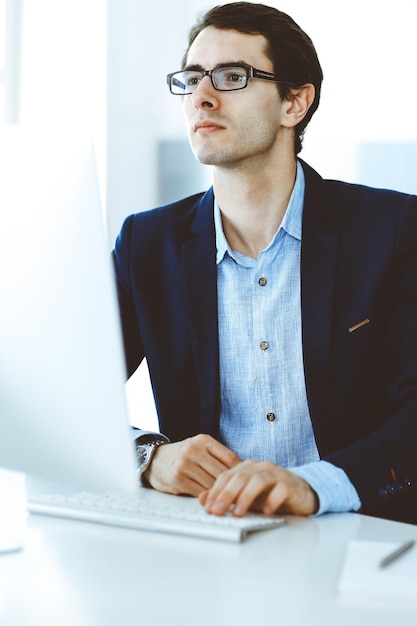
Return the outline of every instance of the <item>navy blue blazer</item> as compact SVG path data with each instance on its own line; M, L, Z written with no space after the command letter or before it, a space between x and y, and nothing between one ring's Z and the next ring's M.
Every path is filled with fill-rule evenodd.
M417 523L417 196L323 179L302 161L306 180L302 233L301 286L303 353L308 402L319 455L344 470L358 491L365 513ZM132 374L143 358L147 358L161 430L174 442L201 432L219 437L219 377L215 233L213 217L213 194L211 190L163 207L129 216L125 221L113 252L128 373Z

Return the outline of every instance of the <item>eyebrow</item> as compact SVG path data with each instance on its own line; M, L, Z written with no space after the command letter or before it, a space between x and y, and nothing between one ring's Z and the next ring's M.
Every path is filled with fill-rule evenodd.
M248 63L242 60L233 61L219 63L211 70L221 69L221 68L237 66L252 67ZM189 64L191 65L186 65L183 71L205 71L202 65L196 64Z

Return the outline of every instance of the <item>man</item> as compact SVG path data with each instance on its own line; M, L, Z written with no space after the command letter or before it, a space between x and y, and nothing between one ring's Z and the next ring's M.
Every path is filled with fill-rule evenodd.
M417 523L417 197L325 180L297 157L306 125L319 104L322 72L312 41L289 16L265 5L240 2L212 8L192 28L181 70L167 76L172 94L181 96L191 147L198 161L213 166L213 187L206 193L127 218L116 244L114 254L128 371L129 375L147 358L162 434L138 432L138 454L143 479L155 489L197 496L208 512L221 515L231 508L239 517L251 509L307 515L333 511L356 511Z

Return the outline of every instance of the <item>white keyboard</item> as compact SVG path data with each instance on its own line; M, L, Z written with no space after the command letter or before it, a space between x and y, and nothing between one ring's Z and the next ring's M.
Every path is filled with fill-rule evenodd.
M230 514L221 517L207 514L196 499L164 494L153 494L158 497L129 497L102 495L87 493L73 493L69 494L42 494L29 499L28 510L32 513L50 515L146 531L167 533L235 542L241 542L251 533L285 525L285 520L278 517L249 514L242 518L234 517Z

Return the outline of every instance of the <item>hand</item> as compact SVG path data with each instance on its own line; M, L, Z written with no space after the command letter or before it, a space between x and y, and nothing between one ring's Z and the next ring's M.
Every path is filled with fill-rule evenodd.
M154 489L174 494L186 494L198 497L202 492L212 487L217 477L223 472L231 468L242 461L236 454L209 435L200 434L179 442L159 446L155 452L150 466L145 473L145 478Z
M262 512L268 515L278 512L300 515L309 515L317 512L319 504L317 495L306 481L294 473L270 462L244 461L218 476L213 486L199 496L200 503L204 506L207 512L218 515L224 515L233 504L232 514L238 517L245 515L250 509Z

